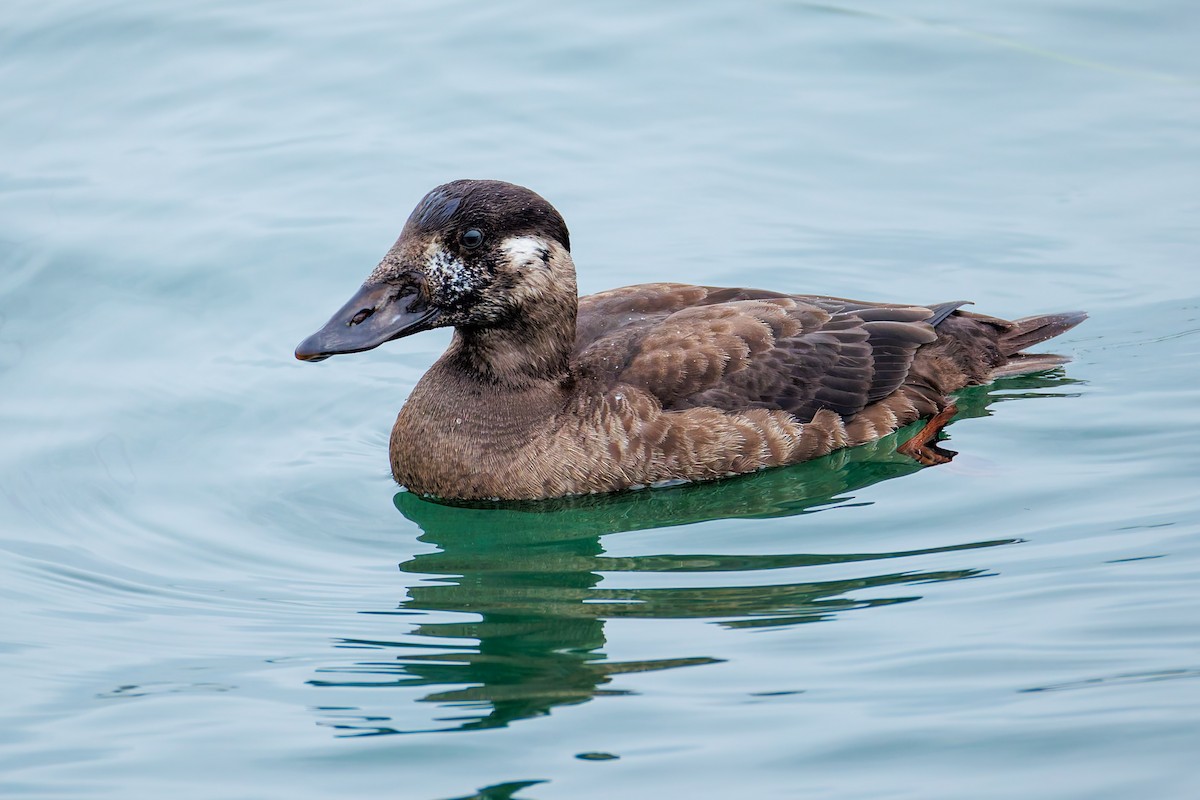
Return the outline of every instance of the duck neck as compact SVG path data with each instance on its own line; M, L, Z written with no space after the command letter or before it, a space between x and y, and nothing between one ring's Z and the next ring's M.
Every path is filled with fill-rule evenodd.
M550 384L561 385L570 376L570 359L574 346L578 301L572 280L568 291L555 298L541 298L531 311L514 315L512 320L504 324L486 327L458 327L446 357L460 371L482 383L504 388L521 389Z

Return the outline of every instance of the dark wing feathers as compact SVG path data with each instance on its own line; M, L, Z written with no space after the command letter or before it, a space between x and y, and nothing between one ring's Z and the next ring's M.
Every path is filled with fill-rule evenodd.
M928 306L934 315L927 321L929 325L936 327L947 318L955 311L965 305L969 305L974 304L970 301L952 301Z
M876 402L895 391L907 379L917 347L935 341L938 336L928 322L884 320L865 321L861 326L868 331L873 367L872 382L866 399L868 403Z
M796 296L758 290L711 288L652 283L581 298L575 360L581 374L611 385L626 384L651 392L668 411L706 405L728 411L761 408L786 410L805 422L825 408L847 418L897 390L907 379L916 349L938 338L929 320L946 318L959 304L945 304L937 308L863 303L836 298Z

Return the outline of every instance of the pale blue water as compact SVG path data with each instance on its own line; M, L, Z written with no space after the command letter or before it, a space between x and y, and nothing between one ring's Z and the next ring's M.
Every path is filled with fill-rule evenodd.
M1191 2L809 3L159 3L8 2L0 13L0 792L12 798L608 798L612 797L1053 798L1195 797L1200 779L1200 511L1196 437L1200 430L1200 7ZM1082 308L1093 317L1054 348L1077 358L1063 373L971 392L950 434L954 463L920 471L885 445L749 479L534 509L451 509L399 494L387 475L386 438L396 410L448 337L432 333L316 366L295 363L290 351L359 285L425 190L454 177L495 177L529 185L554 202L569 221L583 291L660 278L922 303L967 298L1001 316Z

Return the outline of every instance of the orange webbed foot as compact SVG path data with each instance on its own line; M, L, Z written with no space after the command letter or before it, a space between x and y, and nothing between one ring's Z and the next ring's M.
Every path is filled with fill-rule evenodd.
M912 458L924 466L931 466L949 463L958 452L937 446L938 436L958 411L957 406L952 403L928 420L923 428L907 441L898 447L897 451Z

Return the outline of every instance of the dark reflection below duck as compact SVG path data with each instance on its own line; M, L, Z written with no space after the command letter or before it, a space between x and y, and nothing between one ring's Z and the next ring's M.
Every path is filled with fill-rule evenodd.
M385 715L345 706L322 706L323 722L347 736L495 728L549 713L553 708L629 691L604 688L616 674L716 663L720 660L693 653L652 661L614 662L606 660L604 624L609 619L711 619L728 628L780 626L830 619L839 612L920 599L911 593L864 600L848 596L856 590L979 577L990 574L985 567L946 571L893 571L878 563L889 559L1014 544L1018 539L972 541L946 547L878 553L753 555L671 554L622 557L604 556L602 535L728 518L764 518L797 515L852 504L848 493L925 468L895 450L919 425L880 440L811 462L713 483L534 502L443 504L402 491L394 497L397 508L424 531L419 540L438 546L440 552L419 555L399 566L403 572L432 576L414 587L396 611L362 613L401 615L405 622L424 611L479 615L477 620L418 622L399 642L341 638L338 645L396 655L325 669L313 685L324 687L443 687L420 700L468 712L441 720L446 725L412 728L394 722L404 714ZM602 573L743 572L862 562L861 578L772 585L615 589L600 588ZM1006 380L959 393L957 418L988 416L990 404L1012 398L1071 396L1065 392L1034 391L1067 387L1076 381L1051 373Z

